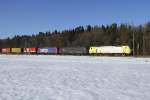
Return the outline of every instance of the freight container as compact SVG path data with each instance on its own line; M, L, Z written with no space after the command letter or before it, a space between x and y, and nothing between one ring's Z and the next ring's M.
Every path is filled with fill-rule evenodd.
M16 54L22 53L22 49L20 48L11 48L11 53L18 53Z
M57 54L58 52L58 48L56 47L51 47L47 48L38 48L38 53L43 54Z
M1 53L10 53L11 52L11 48L2 48L1 51Z
M62 54L87 54L88 53L86 48L84 47L64 47L66 48L61 48L59 52Z
M26 53L31 53L29 54L34 53L32 54L37 53L37 48L24 48L23 52Z

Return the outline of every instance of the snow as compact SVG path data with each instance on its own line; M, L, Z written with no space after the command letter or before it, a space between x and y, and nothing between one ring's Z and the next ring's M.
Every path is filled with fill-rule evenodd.
M0 100L150 100L150 58L144 58L122 57L110 57L78 56L63 56L43 55L39 56L33 55L0 55Z

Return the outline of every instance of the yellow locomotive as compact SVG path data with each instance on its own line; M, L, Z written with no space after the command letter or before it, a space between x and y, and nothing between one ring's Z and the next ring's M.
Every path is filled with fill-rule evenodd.
M89 50L89 54L124 54L129 55L131 52L131 50L129 46L100 46L98 47L90 47Z

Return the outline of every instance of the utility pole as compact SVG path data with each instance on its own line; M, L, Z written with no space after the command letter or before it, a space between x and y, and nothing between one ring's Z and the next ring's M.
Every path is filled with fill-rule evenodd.
M135 56L135 33L133 31L133 41L132 39L133 43L133 56Z
M145 53L145 39L143 34L143 57Z

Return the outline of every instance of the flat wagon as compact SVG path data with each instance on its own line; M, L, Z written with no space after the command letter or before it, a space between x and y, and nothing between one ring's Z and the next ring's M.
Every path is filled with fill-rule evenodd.
M41 54L58 54L58 48L56 47L49 47L47 48L38 48L38 53Z
M11 48L11 53L15 54L19 54L22 53L22 48Z
M24 53L31 54L36 54L37 52L37 48L24 48L23 51Z
M1 53L7 54L11 52L11 48L2 48L1 51Z
M59 51L60 54L87 54L88 53L86 48L84 47L64 47L66 48L61 48Z

